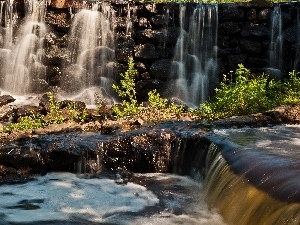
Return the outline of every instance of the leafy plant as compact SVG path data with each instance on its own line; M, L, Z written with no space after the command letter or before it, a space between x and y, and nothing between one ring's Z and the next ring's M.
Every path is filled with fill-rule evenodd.
M215 89L215 98L213 102L208 102L201 104L198 112L201 118L214 119L228 117L235 115L243 115L256 113L264 111L270 109L278 104L281 101L275 100L274 96L280 96L279 90L280 85L281 84L273 80L269 80L268 76L264 74L258 75L252 74L249 69L245 68L242 64L239 64L235 72L236 79L234 82L231 76L228 80L226 75L221 83L219 88Z
M55 100L54 95L51 93L47 93L47 94L49 98L49 113L48 111L46 118L45 116L45 121L48 125L51 124L59 124L63 123L65 119L64 120L64 116L63 118L60 108L61 110L61 103L56 101Z
M135 86L135 79L138 75L138 71L134 68L134 60L130 57L128 64L128 68L126 72L123 74L122 72L120 75L123 79L120 80L120 85L113 84L112 87L114 91L118 94L118 96L123 98L122 103L119 105L115 105L112 107L113 111L119 119L124 117L128 118L132 117L137 114L141 111L141 107L137 102Z
M161 97L157 90L155 89L156 90L149 91L148 94L148 99L150 107L146 109L144 113L148 115L146 119L155 122L160 121L172 118L174 117L179 118L180 116L183 112L183 106L179 105L175 105L174 103L169 104L167 99Z
M299 102L300 96L300 78L297 76L300 75L300 72L296 72L294 69L293 71L289 73L289 79L286 79L283 84L282 86L282 90L283 94L282 104L292 104L298 102Z
M56 101L52 93L48 93L49 101L49 111L46 116L39 113L32 113L28 116L20 117L18 123L12 123L7 126L2 130L5 132L10 132L14 130L21 130L41 128L45 127L51 124L60 124L68 120L79 122L84 122L86 119L88 114L87 109L80 110L74 101L70 101L67 107L67 112L65 116L61 108L61 103Z
M14 130L22 130L33 129L42 128L46 126L43 115L39 114L40 113L34 114L32 111L31 115L27 116L21 117L19 122L17 123L12 123L5 127L3 131L6 132L10 132Z
M67 107L68 110L70 115L70 119L75 121L78 122L83 122L87 119L88 113L86 108L82 110L79 109L77 105L74 101L70 101Z

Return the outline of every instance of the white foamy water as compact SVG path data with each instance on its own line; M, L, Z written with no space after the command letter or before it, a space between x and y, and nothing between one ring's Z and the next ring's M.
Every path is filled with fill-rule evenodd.
M24 184L12 185L0 185L0 212L1 224L92 224L155 224L217 224L223 224L222 219L216 212L209 210L203 200L201 183L194 181L189 178L165 174L137 174L132 178L133 182L129 182L125 184L117 184L115 180L106 178L82 179L73 174L67 173L50 173L45 176L39 177L35 180Z

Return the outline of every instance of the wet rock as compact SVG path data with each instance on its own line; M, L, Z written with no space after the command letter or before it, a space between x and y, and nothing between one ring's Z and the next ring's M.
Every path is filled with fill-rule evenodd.
M42 63L45 65L56 66L61 67L61 66L66 64L66 63L71 61L70 59L70 55L67 48L60 48L56 45L53 45L43 50L44 52L42 60Z
M266 7L268 8L273 6L273 3L271 1L263 0L252 0L251 3L252 6L256 7L260 7L264 8Z
M170 77L172 66L172 60L167 59L163 59L158 61L157 61L151 65L150 70L150 74L152 78L155 78L160 80L165 81Z
M266 57L260 58L262 57L258 57L252 56L253 57L248 57L245 62L245 66L248 68L264 68L268 66L268 62L269 63L267 58Z
M170 21L169 16L167 15L163 15L159 14L161 15L156 15L153 17L151 17L150 21L154 28L155 27L162 27L167 26Z
M137 97L140 101L143 101L147 99L148 97L148 92L155 89L159 90L161 86L161 84L159 80L155 79L148 79L146 80L141 80L136 83Z
M236 65L240 63L245 64L245 61L247 57L245 54L240 54L238 55L228 55L228 63L227 68L234 69L238 66Z
M118 62L123 63L127 63L129 60L129 58L133 57L134 51L134 47L135 43L134 39L129 36L127 36L123 35L123 36L118 37L116 42L115 57Z
M271 16L271 10L269 9L264 9L260 11L257 15L257 19L262 22L269 21Z
M230 22L224 22L220 23L218 28L219 34L223 35L234 34L238 33L241 30L238 23L236 22L228 21Z
M151 27L151 26L147 18L143 17L141 17L140 19L139 17L138 24L138 28L147 28Z
M244 18L244 10L241 8L236 4L232 4L228 3L230 4L221 4L219 9L219 13L218 14L219 20L225 21L226 20L232 20L230 21L236 20L240 20Z
M241 48L244 53L257 54L261 54L262 50L262 47L260 42L254 40L246 39L241 39L240 42Z
M143 43L143 44L147 43L151 43L156 45L162 43L164 43L166 40L166 31L163 29L154 30L150 29L146 29L144 30L135 32L135 38L137 41L137 43Z
M50 86L56 86L60 84L61 75L62 73L60 67L56 66L48 66L47 69L46 79L48 82Z
M4 106L0 106L0 121L7 122L11 122L15 120L15 118L16 110L14 106L8 105L2 105ZM0 130L2 130L1 128Z
M115 56L117 61L121 63L125 63L129 61L129 59L133 57L134 50L132 49L134 48L126 47L120 47L122 46L118 47L115 51Z
M155 48L153 44L139 44L141 45L136 45L134 48L134 54L136 58L147 59L154 59L158 58L158 55Z
M15 101L15 98L11 97L13 96L7 95L4 95L0 96L0 106L1 106L11 103Z
M147 72L147 68L145 64L142 62L139 61L135 62L135 68L137 69L139 73L142 73Z
M257 14L255 9L254 8L250 9L247 13L247 19L251 21L255 21L257 18Z
M175 45L177 43L178 37L180 33L180 29L178 27L174 27L174 26L172 27L168 27L166 30L166 37L167 35L166 43L173 45Z
M41 107L29 105L23 105L19 107L18 107L15 112L17 118L24 116L29 116L29 115L41 113Z
M250 23L246 23L243 27L241 33L242 36L247 37L266 37L266 39L269 35L269 30L264 26L266 25L260 24Z
M71 19L68 13L63 11L47 11L46 14L45 19L45 23L47 24L57 31L59 31L68 32L70 28L70 19Z

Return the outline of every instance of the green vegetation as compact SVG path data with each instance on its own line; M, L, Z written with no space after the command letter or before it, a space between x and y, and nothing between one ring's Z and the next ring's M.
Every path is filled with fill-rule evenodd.
M123 78L120 82L120 86L113 84L112 88L115 90L119 97L123 98L121 104L112 105L112 109L118 119L142 118L147 121L154 122L165 120L175 117L178 118L183 111L183 106L179 106L174 104L173 103L169 104L167 99L161 98L159 93L155 90L149 91L148 94L149 107L144 107L137 103L135 85L135 79L138 75L138 71L134 67L134 62L132 58L128 61L128 68L125 74L119 74Z
M86 109L80 110L77 106L75 102L71 101L69 103L65 110L61 108L61 103L56 101L55 101L53 93L48 93L49 101L49 107L47 115L43 115L39 113L32 112L29 116L20 117L18 123L12 123L4 127L3 132L11 132L15 130L22 130L42 128L52 124L60 124L67 121L84 122L86 119L88 114Z
M21 117L18 123L12 123L5 127L4 126L3 132L10 132L14 130L22 130L33 129L42 128L46 126L45 119L44 121L44 116L40 114L36 114L32 113L30 114L32 115Z
M193 111L198 114L199 118L204 119L213 119L224 118L232 116L252 114L266 111L283 104L292 104L300 101L300 78L296 77L298 73L294 71L290 73L290 78L282 82L271 79L265 74L252 74L249 69L246 68L240 63L234 74L231 73L228 79L225 75L223 80L220 85L220 88L215 89L215 95L214 100L201 104L199 109ZM235 75L236 79L233 79L233 75Z
M138 114L141 110L141 106L137 102L135 86L135 79L138 74L138 72L134 67L134 63L132 58L131 58L128 63L128 67L127 71L123 74L121 72L120 76L124 79L121 79L120 84L120 86L113 84L112 88L115 90L119 97L125 98L124 99L120 105L114 105L112 108L113 112L116 114L117 118L128 118L133 117L133 116Z
M193 109L185 110L183 106L172 103L167 99L161 97L157 90L152 90L148 92L148 106L145 107L137 101L135 85L135 80L138 75L138 71L134 67L134 62L131 58L128 63L128 69L124 74L120 74L121 78L120 85L114 84L112 87L123 101L119 104L112 105L111 109L116 119L141 119L147 122L153 123L166 120L179 120L186 116L190 118L197 119L212 120L234 116L243 115L247 115L266 111L281 105L288 105L300 102L300 73L293 71L289 73L289 78L282 81L277 81L271 78L266 74L255 74L241 64L239 64L237 69L224 76L224 78L219 87L215 89L215 95L213 100L201 104L199 108ZM62 107L62 103L55 101L53 94L48 93L49 100L47 106L47 114L43 115L39 113L31 113L30 115L19 118L17 123L12 123L4 127L3 131L8 132L19 130L42 128L52 124L60 124L67 121L86 122L88 115L87 109L81 107L75 102L71 101L67 102L67 106ZM108 114L103 118L107 118L110 109L101 103L97 111Z

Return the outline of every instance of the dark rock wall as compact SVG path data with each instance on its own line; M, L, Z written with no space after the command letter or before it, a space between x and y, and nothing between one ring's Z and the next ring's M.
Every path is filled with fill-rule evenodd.
M116 18L115 38L116 42L115 54L116 60L115 78L126 69L128 58L133 57L140 75L137 80L138 95L141 100L146 97L148 91L155 88L159 90L165 89L169 76L173 54L179 32L179 3L138 3L122 4L110 3L115 12ZM220 78L225 73L235 69L238 63L242 63L247 67L255 71L260 71L268 66L271 22L271 16L274 4L248 4L220 4L218 15L219 24L218 31L218 65ZM56 86L69 75L63 73L63 66L70 62L69 53L66 43L71 26L72 14L77 12L82 3L75 4L64 4L59 1L48 6L45 21L49 29L44 42L44 55L42 61L47 67L47 81L50 86ZM283 50L283 72L286 76L294 67L297 51L298 40L297 19L300 7L299 3L281 4L284 37ZM18 14L20 19L24 14L20 2L18 2ZM190 3L191 8L196 4Z

